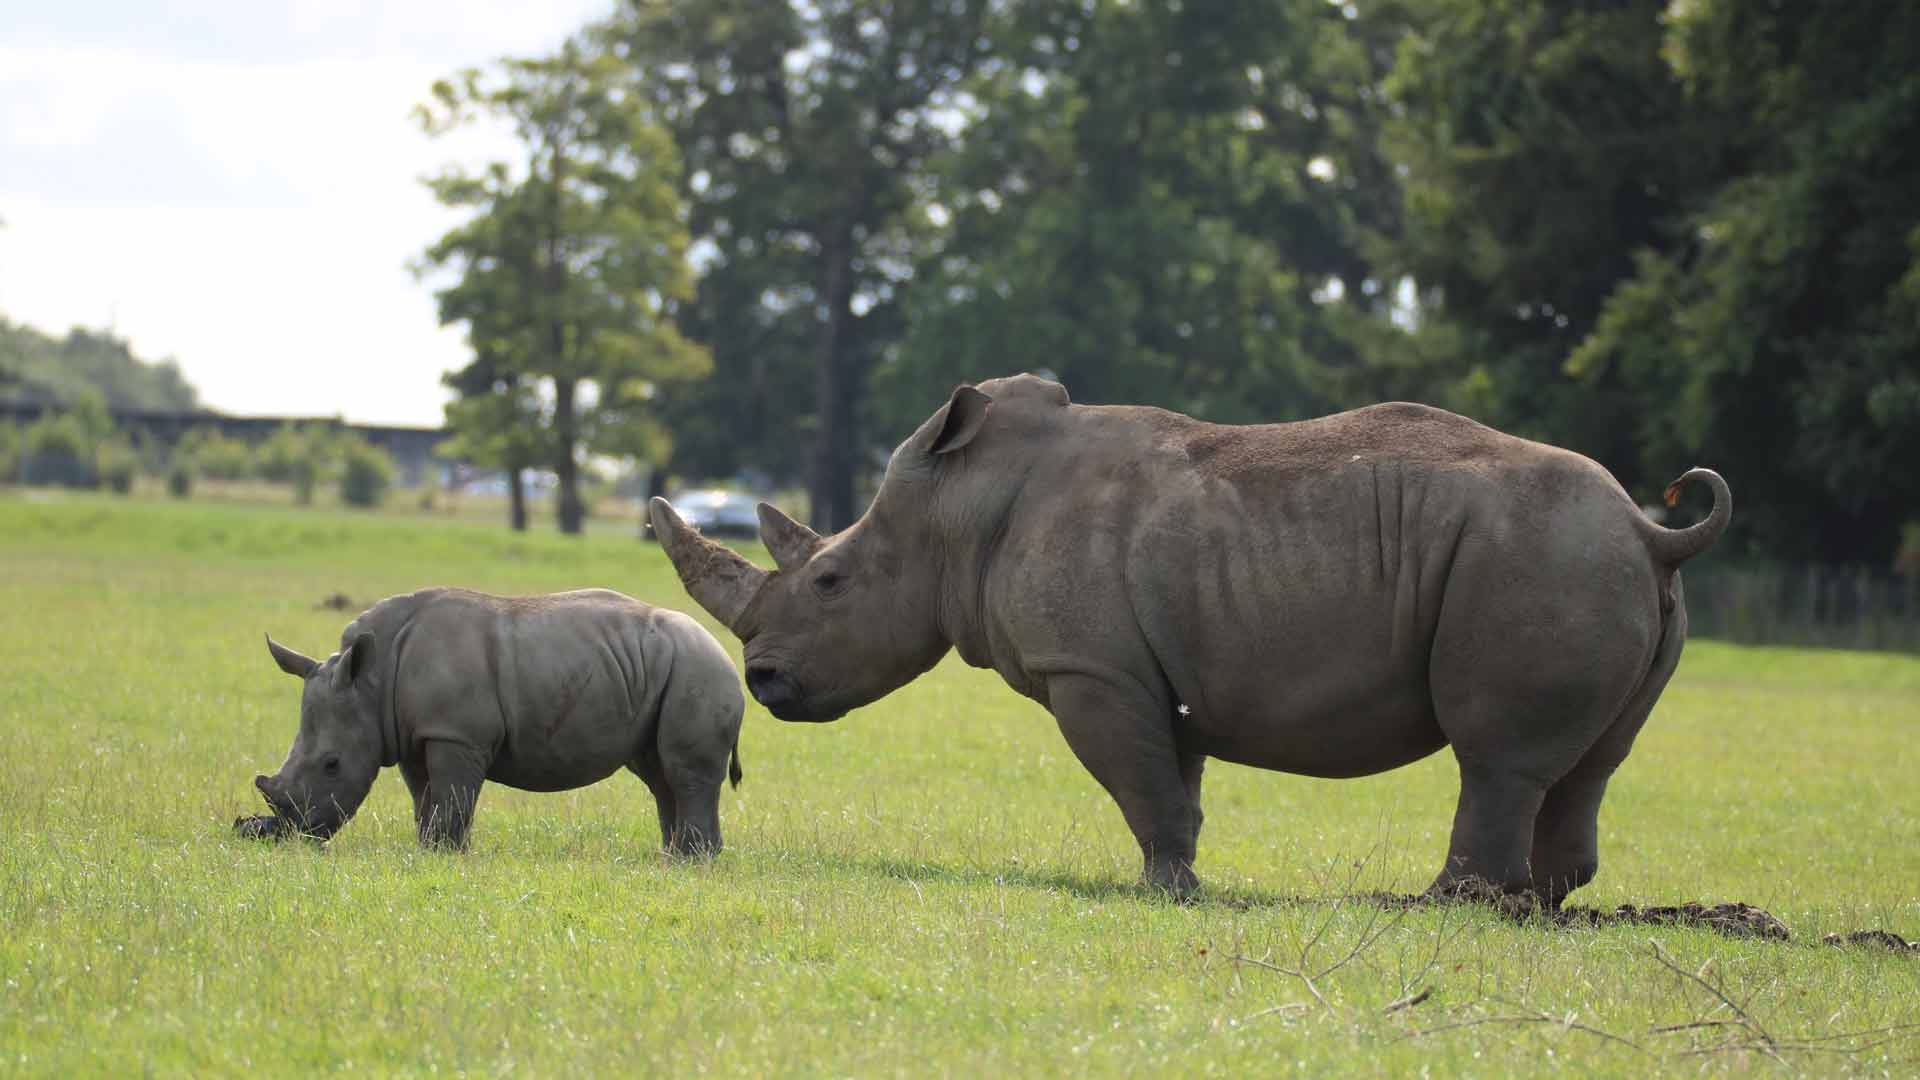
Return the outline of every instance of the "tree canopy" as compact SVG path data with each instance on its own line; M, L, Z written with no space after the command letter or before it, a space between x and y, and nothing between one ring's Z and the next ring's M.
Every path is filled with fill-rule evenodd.
M465 323L477 359L449 382L463 397L448 409L448 422L467 450L514 470L544 451L559 480L558 517L562 532L579 532L585 511L577 489L582 448L660 452L666 438L649 407L662 384L704 374L707 353L681 336L670 306L690 293L685 228L674 192L680 164L672 140L652 122L616 58L571 41L550 57L508 60L434 85L434 104L421 110L422 124L434 134L483 115L508 122L523 152L518 161L495 161L477 172L454 167L426 181L439 202L469 211L469 218L427 249L423 272L447 271L452 277L437 291L443 323Z
M691 276L647 316L712 352L712 378L660 382L641 410L671 437L671 468L698 477L752 470L809 488L815 525L836 529L857 515L856 480L959 382L1036 369L1065 380L1077 400L1160 404L1223 422L1291 419L1389 398L1420 399L1595 456L1646 503L1689 464L1718 466L1743 497L1730 547L1756 556L1886 562L1920 505L1920 154L1920 7L1891 0L1753 6L1729 0L1392 0L1363 5L1286 0L1206 6L1185 0L790 0L628 0L579 47L631 103L635 143L673 187L649 198L683 207ZM489 415L503 431L545 399L526 382L539 339L513 321L552 284L503 257L475 262L442 311L469 324L491 394L521 395ZM520 180L462 180L493 228L507 225Z
M135 356L126 340L106 330L71 329L64 338L55 338L0 316L0 399L70 407L93 393L109 408L183 412L197 407L197 394L172 360L152 361Z

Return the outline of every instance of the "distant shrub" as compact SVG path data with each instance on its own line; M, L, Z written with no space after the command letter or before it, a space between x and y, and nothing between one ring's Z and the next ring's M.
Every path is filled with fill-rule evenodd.
M341 497L346 504L359 507L373 507L381 504L392 481L394 467L388 453L357 439L343 440L342 454Z
M1895 566L1896 572L1913 577L1920 577L1920 521L1914 521L1903 526L1902 543L1895 556Z
M338 440L325 428L315 425L283 425L259 447L256 456L257 475L270 482L291 485L298 504L310 504L318 484L338 471Z
M130 445L120 440L110 440L100 446L96 456L97 475L100 481L116 493L124 495L131 493L138 471L138 456Z
M24 482L34 485L56 485L77 488L90 488L98 485L93 462L95 442L86 419L72 413L48 413L27 428L22 440L23 474Z
M176 459L169 469L167 476L167 486L170 495L176 498L186 498L190 495L193 479L192 467L184 459Z
M230 438L213 428L196 428L183 437L176 451L176 456L184 456L201 476L226 481L245 479L254 473L254 454L244 441Z
M16 428L10 424L0 424L0 484L13 484L19 479L19 459L20 437Z

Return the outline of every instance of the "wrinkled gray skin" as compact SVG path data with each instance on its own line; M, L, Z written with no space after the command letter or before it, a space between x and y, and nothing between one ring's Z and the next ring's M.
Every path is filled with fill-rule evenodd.
M356 812L382 766L397 764L412 794L421 844L464 848L477 799L484 780L532 791L560 791L592 784L625 766L645 781L657 801L663 845L675 853L718 852L722 843L717 807L722 780L740 778L736 746L744 704L735 667L720 644L692 618L601 589L515 599L440 587L385 599L358 616L343 632L341 651L319 662L267 640L279 668L303 680L300 727L288 757L275 776L256 776L256 784L274 810L274 817L237 821L237 830L258 837L297 832L327 838Z
M1654 525L1603 468L1577 453L1508 436L1438 408L1390 403L1300 423L1222 427L1153 408L1075 406L1054 382L1023 375L961 388L895 452L869 512L844 532L824 538L762 504L762 538L779 565L771 575L688 530L664 500L652 501L652 520L691 595L744 640L748 689L780 719L824 722L885 695L931 667L951 647L1051 710L1074 753L1117 801L1145 856L1145 879L1179 896L1191 892L1205 758L1328 778L1396 769L1451 744L1461 768L1461 791L1448 854L1431 893L1524 892L1553 905L1597 872L1596 816L1606 786L1678 662L1687 624L1677 565L1710 545L1730 520L1731 496L1719 475L1696 468L1673 485L1704 479L1716 500L1710 518L1682 531Z

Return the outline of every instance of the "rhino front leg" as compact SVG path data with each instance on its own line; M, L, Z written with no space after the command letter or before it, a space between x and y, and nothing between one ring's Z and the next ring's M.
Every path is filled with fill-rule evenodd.
M487 757L477 749L455 742L435 740L426 742L424 757L426 772L425 799L415 805L420 842L424 846L464 850L467 844L471 820L488 767Z
M1079 760L1115 799L1142 850L1144 881L1184 900L1199 888L1193 868L1200 817L1197 802L1201 759L1179 753L1165 709L1139 688L1119 687L1088 675L1054 675L1048 682L1048 700L1063 734Z
M417 826L423 821L427 798L427 775L424 757L416 758L402 757L398 764L399 770L411 796Z

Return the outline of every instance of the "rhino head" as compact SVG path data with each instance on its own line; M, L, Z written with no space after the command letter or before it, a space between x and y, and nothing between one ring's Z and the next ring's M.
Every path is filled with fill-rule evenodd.
M948 483L960 450L976 437L993 400L974 387L963 387L895 451L874 502L860 520L839 534L823 537L764 502L758 507L761 539L778 566L771 573L687 527L665 499L653 498L649 511L653 528L692 598L743 640L747 688L760 703L781 720L825 722L882 697L933 666L950 646L940 622L943 578L939 506L956 493Z
M286 760L273 776L256 776L255 783L274 811L275 818L294 830L323 839L337 831L362 804L384 760L380 704L368 684L374 651L374 635L362 632L347 648L319 662L267 638L268 649L280 669L303 680L300 727Z

